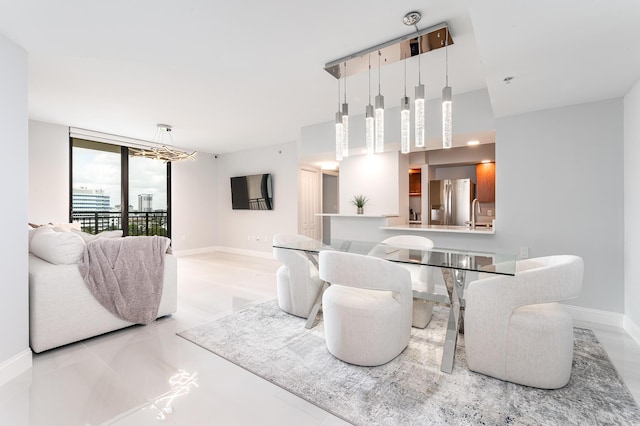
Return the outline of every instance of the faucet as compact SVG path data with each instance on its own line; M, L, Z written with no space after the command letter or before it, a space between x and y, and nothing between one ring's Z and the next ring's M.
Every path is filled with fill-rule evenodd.
M477 198L474 198L471 205L472 209L471 220L471 228L474 229L476 228L477 216L477 212L482 212L481 209L479 202Z

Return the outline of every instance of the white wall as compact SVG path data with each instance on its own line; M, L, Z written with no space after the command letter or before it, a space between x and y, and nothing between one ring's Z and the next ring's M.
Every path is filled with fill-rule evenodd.
M581 296L567 303L577 306L622 314L624 307L623 247L623 122L622 98L530 113L496 120L496 199L495 208L498 213L495 235L429 234L437 246L518 253L521 247L528 247L530 258L555 254L575 254L583 257L585 264L585 274Z
M196 156L195 161L188 160L172 163L172 230L172 243L174 251L180 251L211 247L215 246L217 237L216 225L218 221L218 188L217 184L218 160L211 154L200 152Z
M0 386L31 367L31 353L29 349L28 312L28 257L27 239L28 203L28 135L27 86L27 55L25 51L8 40L0 36L0 106L0 148L3 154L3 164L0 168L0 181L4 203L0 213L5 243L0 245L0 269L2 270L0 306Z
M584 307L619 313L623 312L624 291L623 260L623 109L622 98L542 111L497 120L496 163L496 209L499 213L497 233L500 247L516 249L520 246L529 246L531 257L555 254L575 254L584 258L585 274L581 296L569 303Z
M624 246L625 312L624 327L640 344L640 264L638 260L640 256L640 205L640 192L637 187L640 181L640 80L624 98L624 226Z
M298 167L296 142L251 150L219 155L217 160L218 168L218 187L216 208L218 212L218 245L235 249L271 252L273 235L277 233L297 233L297 198L298 184L297 179ZM256 174L272 173L273 183L274 211L233 210L231 206L230 177Z
M29 120L29 222L38 224L53 223L67 223L69 218L69 126L56 125L39 121Z
M406 171L405 192L408 193L408 161L407 156L401 156L397 150L371 156L363 155L351 156L342 160L340 167L339 192L339 214L356 214L356 208L351 202L354 195L363 195L369 198L369 203L364 207L365 214L372 215L405 213L400 207L408 207L408 198L401 206L400 195L400 170Z

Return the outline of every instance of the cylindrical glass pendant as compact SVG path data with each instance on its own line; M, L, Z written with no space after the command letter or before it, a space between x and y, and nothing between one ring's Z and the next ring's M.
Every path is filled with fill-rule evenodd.
M421 85L416 86L415 93L415 146L422 149L425 145L425 104L424 85L420 84Z
M405 154L410 152L410 102L409 98L405 96L406 97L401 98L401 153Z
M452 148L452 108L451 87L447 86L443 88L442 103L442 121L443 143L443 148Z
M384 152L384 97L381 95L377 95L375 98L375 152L380 153Z

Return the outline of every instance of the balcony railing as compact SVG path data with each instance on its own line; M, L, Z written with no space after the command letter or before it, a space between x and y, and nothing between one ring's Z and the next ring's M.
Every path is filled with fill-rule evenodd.
M153 212L129 212L128 217L128 235L134 236L143 235L150 236L155 235L168 236L168 216L166 211L155 211ZM71 218L73 222L79 222L82 231L93 234L108 230L118 230L123 229L122 216L121 212L99 211L83 211L81 212L73 212Z

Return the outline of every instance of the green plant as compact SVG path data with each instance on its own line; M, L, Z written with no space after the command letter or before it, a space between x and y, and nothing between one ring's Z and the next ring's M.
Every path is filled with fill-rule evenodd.
M352 204L359 208L363 208L368 202L369 200L366 196L362 195L355 195L351 201Z

